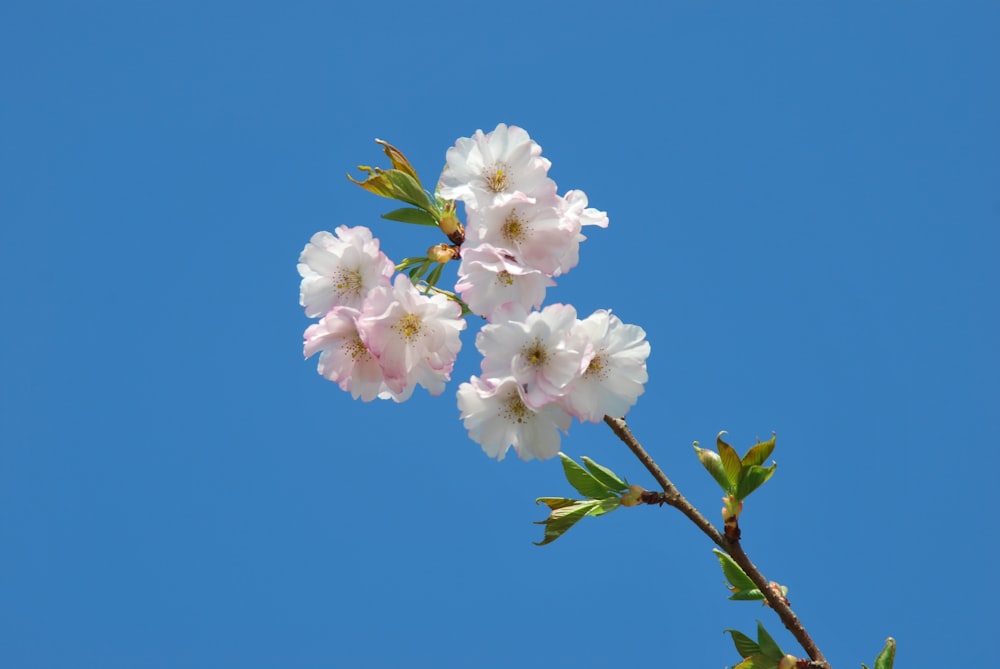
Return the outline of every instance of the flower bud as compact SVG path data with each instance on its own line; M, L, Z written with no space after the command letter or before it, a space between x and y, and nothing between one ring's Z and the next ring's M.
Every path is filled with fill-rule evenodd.
M440 263L445 263L459 258L459 252L456 247L442 243L429 248L427 252L427 257L431 260Z
M449 202L444 208L443 213L438 222L439 229L455 244L459 246L463 243L465 238L463 225L458 218L456 212L456 206L455 202Z
M629 507L637 506L642 503L642 494L646 492L645 489L640 486L632 484L626 492L622 494L621 501L622 506Z
M795 669L799 664L799 659L792 655L787 654L780 660L777 666L777 669Z

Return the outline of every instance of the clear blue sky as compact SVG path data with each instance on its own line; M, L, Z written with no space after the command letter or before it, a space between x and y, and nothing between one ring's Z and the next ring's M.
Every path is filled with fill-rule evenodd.
M377 219L392 204L360 191L343 177L357 164L385 164L374 137L399 145L432 183L454 139L503 122L524 126L542 146L561 190L581 187L612 222L583 245L580 264L548 296L587 313L603 306L647 330L652 347L648 388L629 417L635 431L682 490L715 520L722 502L689 447L725 428L739 447L777 431L777 476L747 503L744 545L768 577L790 586L790 601L836 668L870 664L888 634L899 640L898 667L984 666L995 629L997 419L1000 415L997 254L1000 249L1000 11L990 2L568 3L9 2L0 5L0 457L0 667L22 668L487 667L725 666L739 659L720 631L765 622L788 652L799 650L766 608L729 602L709 543L670 509L628 509L583 523L554 545L539 548L537 496L570 494L557 462L491 461L465 436L453 390L479 367L471 328L450 389L436 399L419 390L407 404L354 402L301 359L302 315L295 263L311 233L343 224L373 226L394 260L441 241L425 231ZM563 447L569 454L591 456L641 484L653 483L604 425L574 425Z

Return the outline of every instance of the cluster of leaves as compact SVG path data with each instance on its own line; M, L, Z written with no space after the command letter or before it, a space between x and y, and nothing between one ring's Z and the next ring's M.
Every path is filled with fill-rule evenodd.
M358 169L367 174L363 181L358 181L348 174L350 180L364 189L379 196L403 202L411 206L399 208L382 215L383 219L406 223L440 228L448 236L447 226L455 222L454 204L443 200L425 189L415 169L402 152L383 140L375 140L382 146L393 167L386 170L376 167L358 165ZM396 271L405 272L414 283L422 279L429 288L435 286L440 277L445 263L436 261L426 255L406 258L396 266Z
M717 452L702 448L695 441L694 448L701 463L725 492L737 501L743 500L768 480L775 473L776 463L768 467L761 466L774 450L776 438L773 434L771 439L765 442L758 441L741 459L735 449L722 439L724 431L717 436Z
M759 620L757 626L757 642L737 630L727 629L723 633L730 633L737 651L743 659L732 669L776 669L783 658L785 654L766 630Z
M585 516L600 516L610 512L622 505L621 496L629 490L629 484L610 470L602 466L585 456L581 458L583 467L564 454L559 453L567 480L585 499L580 500L568 498L550 497L541 497L536 500L536 504L545 504L550 510L549 518L535 523L545 525L544 539L535 545L544 545L555 541Z

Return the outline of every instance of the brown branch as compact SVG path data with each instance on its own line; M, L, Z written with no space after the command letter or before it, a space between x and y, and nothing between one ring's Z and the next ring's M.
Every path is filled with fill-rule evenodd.
M815 665L829 669L829 664L782 595L771 588L768 581L747 556L738 540L729 540L721 533L683 496L636 439L623 418L605 416L604 420L616 435L637 457L663 489L663 501L683 513L717 545L730 555L751 579L763 594L767 602L779 617L784 625L800 644Z

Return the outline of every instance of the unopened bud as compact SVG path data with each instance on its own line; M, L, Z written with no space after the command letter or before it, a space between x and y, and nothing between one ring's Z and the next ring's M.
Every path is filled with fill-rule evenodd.
M438 222L438 226L453 244L460 246L464 241L465 237L464 232L464 228L456 213L456 205L453 201L445 206L442 216Z
M632 484L626 492L622 494L621 501L622 506L629 507L637 506L642 503L641 497L647 491L640 486Z
M429 248L427 252L427 257L431 260L440 263L446 263L452 260L458 259L460 255L457 247L442 243Z
M783 657L779 662L776 669L795 669L799 664L799 659L792 655L788 654Z

